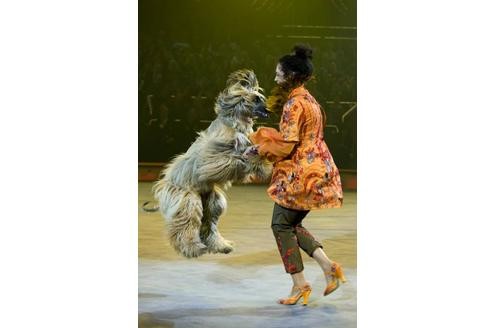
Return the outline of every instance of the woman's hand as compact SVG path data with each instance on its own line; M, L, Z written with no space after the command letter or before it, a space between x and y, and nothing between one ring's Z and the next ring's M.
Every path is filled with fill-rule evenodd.
M260 145L252 145L254 146L249 146L244 152L242 156L245 159L249 159L255 156L258 156L259 154L258 150L259 146Z

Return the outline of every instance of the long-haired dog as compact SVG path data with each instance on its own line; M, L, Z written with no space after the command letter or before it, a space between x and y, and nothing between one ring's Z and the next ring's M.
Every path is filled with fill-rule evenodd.
M264 104L265 98L253 71L244 69L233 72L228 78L225 89L217 96L214 107L217 117L206 130L199 132L197 139L184 154L180 154L162 171L160 179L153 187L154 195L158 202L161 213L168 221L168 231L171 244L177 252L186 257L197 257L205 253L230 253L233 249L233 243L223 238L217 228L219 218L227 207L224 191L230 187L232 182L246 182L253 178L261 180L267 179L271 172L271 164L261 159L252 152L253 147L247 136L253 132L254 118L268 116Z

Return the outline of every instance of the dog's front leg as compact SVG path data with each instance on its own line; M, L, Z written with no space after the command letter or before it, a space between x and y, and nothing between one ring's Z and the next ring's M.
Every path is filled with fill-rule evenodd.
M200 183L209 185L214 184L222 184L231 181L241 181L244 179L247 166L247 160L243 158L242 153L236 147L236 140L234 139L226 142L218 141L210 142L202 151L197 167L197 181Z
M218 230L217 225L219 219L227 207L227 203L223 193L220 189L216 188L211 192L202 196L203 208L203 216L200 234L201 241L207 246L208 253L223 253L228 254L234 250L234 243L228 240L224 239Z

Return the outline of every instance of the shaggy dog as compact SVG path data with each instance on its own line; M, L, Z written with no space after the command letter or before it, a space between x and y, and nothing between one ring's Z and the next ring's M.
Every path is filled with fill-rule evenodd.
M260 116L267 117L262 90L253 71L244 69L232 73L228 78L225 89L218 95L214 107L217 117L206 130L200 132L196 140L184 154L179 155L162 171L160 179L153 187L154 195L158 202L161 213L169 221L168 226L170 242L176 251L186 257L197 257L205 253L230 253L233 249L233 243L223 238L217 228L218 220L227 207L224 191L230 187L232 182L247 182L254 178L264 180L270 176L272 165L257 156L248 137L253 131L253 119Z

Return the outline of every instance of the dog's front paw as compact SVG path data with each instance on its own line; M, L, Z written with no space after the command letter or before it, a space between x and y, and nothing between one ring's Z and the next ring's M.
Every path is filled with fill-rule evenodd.
M247 160L247 159L251 159L256 156L259 156L259 145L253 145L248 147L247 147L245 151L243 152L242 157Z

